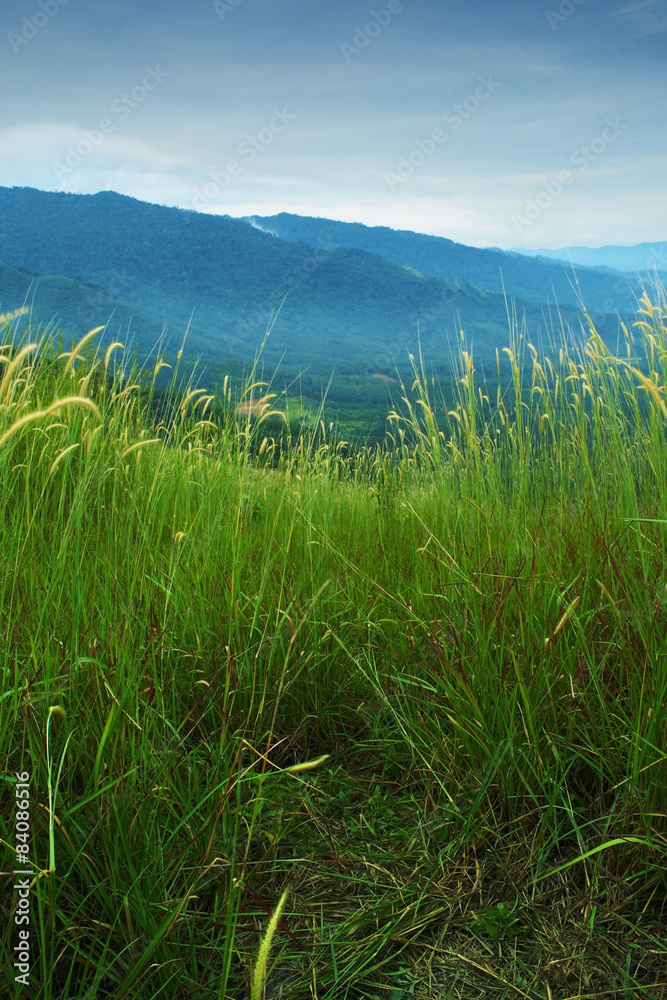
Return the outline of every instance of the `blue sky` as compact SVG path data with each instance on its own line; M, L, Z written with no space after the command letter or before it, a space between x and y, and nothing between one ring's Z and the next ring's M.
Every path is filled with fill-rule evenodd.
M520 0L511 4L488 0L186 0L3 0L0 16L2 111L0 122L0 183L83 193L111 190L156 203L237 216L285 211L436 234L473 245L502 247L625 244L667 240L667 0Z

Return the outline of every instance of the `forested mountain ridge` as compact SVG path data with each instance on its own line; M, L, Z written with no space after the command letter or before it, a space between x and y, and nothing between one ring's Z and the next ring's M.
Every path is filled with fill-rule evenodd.
M667 242L646 242L630 246L608 245L592 248L585 246L573 246L554 249L535 249L515 248L516 252L531 257L540 257L569 262L587 267L611 269L631 274L642 273L650 275L657 269L663 278L667 278Z
M111 297L184 325L193 317L205 340L196 346L211 358L252 357L272 317L285 301L267 347L267 358L285 357L289 364L390 364L417 349L418 333L429 360L443 365L449 357L447 342L465 327L482 354L492 354L507 341L507 310L503 296L474 286L439 280L362 249L288 242L260 231L239 220L153 205L111 192L88 195L42 192L26 188L0 188L0 259L34 272L101 286ZM550 325L541 307L528 301L517 301L518 312L525 314L535 338ZM105 322L103 296L95 319ZM577 325L577 313L568 309L567 318Z
M3 312L28 303L39 321L56 320L68 336L77 336L94 326L108 324L107 339L129 340L147 357L166 326L165 345L175 355L188 325L187 355L201 358L212 378L249 369L269 326L275 320L262 357L269 372L279 367L284 385L296 379L297 389L315 408L326 391L330 413L361 428L375 421L383 425L396 376L409 374L409 355L421 351L430 370L449 379L453 355L458 354L464 329L477 363L496 370L496 353L509 343L508 309L514 313L536 343L561 329L561 320L579 337L586 324L580 311L566 306L562 310L477 287L431 277L412 265L396 262L362 248L335 246L335 241L291 242L262 231L241 220L150 204L112 192L89 195L43 192L27 188L0 188L0 301ZM602 336L615 345L620 318L613 312L594 314Z
M270 217L254 216L245 218L248 223L285 240L299 241L313 245L330 245L363 249L417 270L426 276L443 279L456 284L465 284L539 303L549 302L578 307L581 295L588 309L609 312L633 309L640 285L627 276L606 273L594 267L577 266L576 271L565 261L533 259L517 252L471 247L444 238L407 231L281 213Z

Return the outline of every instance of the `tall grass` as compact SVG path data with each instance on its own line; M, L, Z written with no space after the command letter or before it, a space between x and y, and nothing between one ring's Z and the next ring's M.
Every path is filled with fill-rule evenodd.
M663 301L644 300L620 358L591 330L583 348L540 352L515 334L509 352L512 381L490 394L464 344L456 399L443 400L418 358L384 448L353 454L314 431L286 455L264 433L270 395L253 374L240 401L180 383L178 365L159 409L154 378L131 368L118 344L96 352L93 332L67 353L47 342L18 347L10 319L0 359L0 608L3 626L1 743L7 768L3 842L11 846L13 772L30 771L33 796L33 998L230 998L276 992L284 975L288 997L419 996L464 995L500 982L507 994L576 996L603 990L666 996L665 877L667 630L667 318ZM11 970L12 920L3 930L6 995L22 995ZM266 966L270 941L282 958L273 973ZM288 887L290 912L278 912ZM274 469L261 464L275 450Z

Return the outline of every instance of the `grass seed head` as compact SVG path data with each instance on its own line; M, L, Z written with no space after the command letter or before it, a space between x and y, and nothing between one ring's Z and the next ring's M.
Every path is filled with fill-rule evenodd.
M266 976L266 971L270 950L287 897L287 889L282 895L270 920L264 937L261 943L254 971L252 976L251 993L251 1000L260 1000Z

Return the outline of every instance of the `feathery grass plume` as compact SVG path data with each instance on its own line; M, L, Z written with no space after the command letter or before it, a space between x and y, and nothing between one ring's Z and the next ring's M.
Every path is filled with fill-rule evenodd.
M24 346L9 363L4 373L0 386L0 399L2 399L11 383L15 372L29 355L33 352L38 349L38 345L35 343Z
M65 711L61 706L56 705L49 708L46 730L46 754L48 777L47 787L49 807L49 873L55 873L56 869L55 858L55 814L57 791L60 781L61 774L67 748L72 734L70 733L64 747L57 776L54 783L52 771L52 761L50 747L50 731L52 719L63 720L65 716Z
M104 329L103 325L90 330L90 331L80 339L71 352L65 352L61 355L61 359L67 358L68 360L64 370L66 375L71 370L75 361L81 358L80 351L97 333Z
M137 442L125 449L121 454L121 460L133 452L145 446L153 444L163 444L162 440L159 438L154 438Z
M90 411L100 420L102 419L100 412L96 405L89 399L85 397L69 397L56 401L44 410L40 410L26 415L15 422L0 438L0 447L14 434L24 426L42 419L57 413L63 408L74 406L82 406Z
M28 307L24 306L16 310L1 314L0 315L0 325L8 325L15 319L29 312Z
M271 945L277 929L279 920L287 899L288 893L285 889L270 920L264 937L261 943L251 981L251 1000L261 1000L266 975L266 971Z
M257 398L251 397L250 399L241 401L237 406L236 411L239 416L263 416L270 407L270 401L275 397L275 393L271 393ZM245 395L256 386L250 386L243 395ZM266 383L256 383L256 385L262 385Z
M289 766L283 772L292 774L314 769L318 767L327 760L330 756L328 753L313 760Z
M206 393L206 389L202 388L195 388L187 392L180 406L180 410L181 414L184 414L188 406L197 396L201 396ZM193 403L193 409L197 404L198 403Z
M487 386L485 357L462 356L440 387L418 357L414 384L396 389L396 404L410 420L394 420L385 446L344 453L321 409L287 449L273 449L272 427L233 412L246 384L226 385L209 408L192 383L179 376L152 397L152 363L142 371L128 358L105 369L91 346L67 375L61 348L30 334L40 347L17 365L0 401L0 436L21 419L77 395L92 398L103 420L74 409L22 426L0 451L1 752L19 774L30 758L34 788L43 788L45 858L58 872L34 881L41 914L34 984L40 995L86 1000L102 989L123 1000L169 996L174 982L213 983L218 999L244 996L244 969L257 978L255 996L270 993L288 919L253 943L245 932L254 913L246 873L259 871L276 904L275 871L298 865L303 892L282 911L305 917L319 899L336 901L312 930L317 959L297 970L288 996L391 993L399 948L441 928L444 912L464 927L504 898L509 880L521 891L521 934L494 960L496 973L532 995L547 964L554 997L572 995L584 977L592 994L616 979L620 949L639 957L622 987L661 997L664 968L667 668L667 419L667 328L655 310L610 357L595 339L499 352ZM60 767L67 732L52 711L45 754L45 712L61 691L77 727ZM471 994L459 959L443 953L455 993ZM460 938L469 978L481 964L475 934ZM587 857L559 871L538 900L531 883L576 855ZM568 973L558 961L575 938L582 945ZM0 347L0 381L19 347ZM470 892L458 891L473 859L478 873ZM328 835L316 838L303 820L304 807ZM256 397L273 391L251 379ZM86 393L77 391L97 363Z
M118 349L123 349L124 345L120 341L115 341L107 347L105 352L104 359L104 366L105 370L108 369L111 359L112 352Z
M544 651L548 650L554 643L557 636L565 626L572 616L579 604L581 599L579 594L572 602L557 623L557 624L552 633L546 637L544 644Z
M64 449L57 457L52 464L49 472L49 476L51 476L62 460L69 454L76 449L80 448L80 443L76 442L75 443Z

